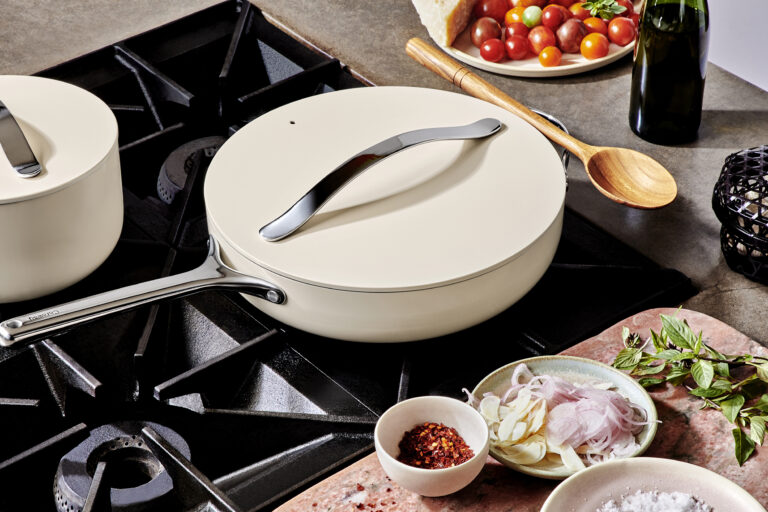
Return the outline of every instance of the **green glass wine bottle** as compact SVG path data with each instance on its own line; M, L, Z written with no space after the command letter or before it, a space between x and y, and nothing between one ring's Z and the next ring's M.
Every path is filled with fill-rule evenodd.
M675 144L689 142L696 139L701 119L703 94L706 72L709 37L709 20L707 0L647 0L640 18L640 27L635 51L630 98L629 123L632 130L639 136L648 141L661 144Z

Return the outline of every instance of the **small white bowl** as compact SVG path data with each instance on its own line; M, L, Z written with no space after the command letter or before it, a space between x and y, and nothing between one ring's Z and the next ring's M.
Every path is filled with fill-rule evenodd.
M489 449L489 432L486 422L476 410L464 402L452 398L440 396L424 396L406 400L391 407L379 418L374 431L375 448L379 460L386 474L401 487L421 495L432 497L448 495L466 487L479 473L485 464ZM474 455L471 459L454 467L439 469L426 469L410 466L397 460L399 453L399 444L404 434L416 426L427 422L441 423L456 430L473 451Z

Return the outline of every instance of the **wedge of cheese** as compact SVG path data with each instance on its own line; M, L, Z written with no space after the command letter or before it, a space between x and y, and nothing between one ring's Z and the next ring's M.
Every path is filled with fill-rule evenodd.
M427 29L431 38L437 43L443 46L450 46L458 35L465 29L470 20L474 6L478 0L412 0L422 23Z

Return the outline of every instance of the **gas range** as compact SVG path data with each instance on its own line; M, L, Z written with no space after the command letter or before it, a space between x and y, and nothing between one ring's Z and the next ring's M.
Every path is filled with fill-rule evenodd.
M429 393L461 398L462 391L502 364L527 356L555 353L644 308L676 305L696 292L687 277L675 270L662 268L567 209L562 238L552 265L537 286L515 306L479 326L438 339L400 344L363 344L321 338L278 323L233 292L207 292L114 315L40 342L0 350L0 427L7 441L0 446L0 510L164 510L221 510L252 511L271 508L353 460L372 451L372 432L378 416L399 400ZM119 242L109 259L89 277L66 290L29 302L0 305L0 320L95 293L195 268L205 258L207 234L201 187L208 163L226 139L249 121L274 108L309 95L366 85L335 59L304 46L273 26L251 4L230 1L40 73L88 89L109 104L118 119L126 221Z

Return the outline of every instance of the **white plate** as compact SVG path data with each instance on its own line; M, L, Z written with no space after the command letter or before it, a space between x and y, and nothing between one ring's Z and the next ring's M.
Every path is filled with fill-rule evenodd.
M549 375L556 376L575 383L597 380L611 383L614 389L645 410L649 422L636 437L639 446L631 457L642 455L650 445L657 431L657 412L651 396L630 376L608 365L588 359L569 356L541 356L516 361L496 370L484 378L475 388L472 393L477 397L481 397L484 393L489 392L500 395L509 387L513 370L520 364L526 364L531 372L536 375ZM509 460L502 451L490 446L490 454L504 465L522 473L542 478L553 479L563 479L573 475L574 471L567 469L564 465L551 463L544 461L534 465L521 465Z
M497 63L484 60L480 55L479 49L472 44L470 37L470 28L474 18L468 27L461 33L450 47L440 46L445 52L457 59L476 68L509 76L528 77L552 77L576 74L596 69L609 64L632 52L634 45L634 41L623 47L610 43L609 53L604 57L592 60L587 59L579 53L563 53L561 65L552 67L545 67L540 64L537 57L517 61L507 60ZM639 12L642 5L642 0L634 2L635 12Z
M704 468L684 462L667 459L639 457L641 458L615 460L594 466L581 471L561 483L546 500L540 512L594 512L611 499L620 500L621 496L633 494L638 491L681 492L692 495L711 506L715 511L766 512L765 508L742 488L726 478Z

